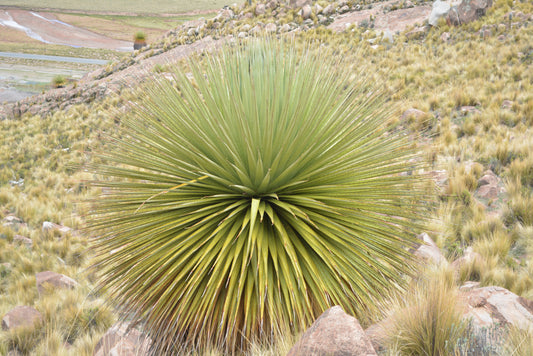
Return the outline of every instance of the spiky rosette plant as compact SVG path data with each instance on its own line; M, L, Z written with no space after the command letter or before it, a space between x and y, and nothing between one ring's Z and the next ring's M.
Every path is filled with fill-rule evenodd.
M411 257L407 250L423 196L414 175L404 174L416 165L411 158L417 155L405 135L384 132L390 112L385 99L374 91L362 74L356 75L323 56L309 50L302 53L268 39L233 48L227 47L206 57L202 65L191 62L193 81L176 68L175 81L155 80L143 89L144 96L121 119L122 131L102 156L106 161L96 169L104 178L95 184L105 188L106 194L97 201L91 226L95 235L94 248L98 256L93 268L101 275L100 286L128 317L141 321L154 341L154 354L174 353L178 345L203 345L215 343L229 352L245 348L249 341L270 337L282 325L301 331L328 307L338 305L356 316L389 291L402 285L402 275L412 271Z

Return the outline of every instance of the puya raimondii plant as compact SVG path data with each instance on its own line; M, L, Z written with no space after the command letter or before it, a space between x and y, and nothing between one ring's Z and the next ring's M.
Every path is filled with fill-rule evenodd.
M405 275L413 272L413 261L408 251L425 197L416 174L405 174L416 166L417 149L401 131L387 132L386 123L392 112L385 97L361 73L357 74L308 46L303 52L271 39L230 46L209 54L200 64L191 62L192 80L176 66L173 80L156 79L144 88L140 98L121 119L121 130L100 155L104 162L93 167L102 179L94 183L106 192L95 201L91 227L96 258L93 267L100 277L100 287L124 314L141 323L153 340L153 354L173 354L181 346L217 345L228 352L242 352L252 340L271 338L282 326L297 331L309 326L328 306L339 305L356 317L388 292L401 286Z

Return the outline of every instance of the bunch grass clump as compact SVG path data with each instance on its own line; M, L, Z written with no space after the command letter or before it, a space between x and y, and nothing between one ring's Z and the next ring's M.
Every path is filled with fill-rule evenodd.
M177 345L215 345L231 352L246 349L251 342L271 339L281 327L302 331L330 306L341 305L347 312L359 316L390 291L403 286L404 274L413 273L413 262L407 248L412 244L426 196L416 172L420 162L417 148L402 131L385 132L392 112L386 98L366 79L363 71L354 73L308 47L303 53L270 39L224 48L200 64L189 62L194 80L175 68L175 81L158 80L143 89L144 93L127 115L119 117L123 129L100 156L106 162L93 168L104 178L93 183L107 192L96 204L90 227L95 237L93 246L97 256L93 266L101 278L100 285L121 311L142 323L154 341L154 354L176 353Z
M420 280L414 281L407 295L393 300L390 310L389 327L386 331L386 342L389 350L394 350L395 354L402 355L430 355L437 356L452 355L456 346L465 335L466 324L462 319L461 307L458 302L458 293L455 285L452 271L444 267L440 267L425 273Z

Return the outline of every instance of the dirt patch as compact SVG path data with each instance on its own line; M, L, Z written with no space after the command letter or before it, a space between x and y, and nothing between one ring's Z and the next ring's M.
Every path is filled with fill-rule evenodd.
M121 51L132 51L132 42L119 40L95 33L86 29L80 28L58 20L55 15L48 13L39 13L31 11L19 10L0 10L0 28L9 28L17 30L38 41L46 43L65 45L76 47L99 48L109 49Z

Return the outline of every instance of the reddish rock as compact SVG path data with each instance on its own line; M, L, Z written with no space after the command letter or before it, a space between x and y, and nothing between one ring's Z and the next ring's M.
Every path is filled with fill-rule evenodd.
M37 310L32 307L28 306L18 306L6 313L2 319L2 330L11 330L20 327L29 327L33 326L37 323L40 323L43 319L41 314Z
M136 329L128 330L129 326L127 323L117 323L110 328L97 344L94 351L93 356L107 356L111 355L124 356L135 356L147 354L152 343L151 339Z
M401 119L403 120L413 117L417 119L423 118L426 114L425 112L414 108L409 108L411 109L408 109L402 114Z
M504 326L507 325L512 325L525 330L533 328L533 301L518 296L502 287L490 286L489 287L475 288L467 291L463 293L462 297L465 302L464 318L469 318L475 327L479 328L488 327L497 324Z
M31 239L21 235L16 235L13 237L13 241L14 243L23 244L30 248L32 247L33 243L33 242Z
M499 178L490 170L487 171L483 173L485 174L478 180L478 187L480 187L484 185L497 185L499 182Z
M46 271L42 272L36 274L36 283L38 291L41 295L45 290L45 285L48 284L56 288L67 288L74 289L78 284L76 281L69 277L62 274L57 273L50 271Z
M339 305L325 311L305 333L289 352L287 356L342 356L346 355L371 356L377 355L370 341L361 327L357 319L346 314Z
M442 263L447 263L446 259L438 247L435 243L429 236L426 232L421 234L416 237L423 242L423 243L418 246L414 249L414 254L422 259L426 261L431 262L436 265L440 265Z
M476 193L479 198L488 199L498 199L499 189L497 185L487 184L487 185L480 186L476 192Z
M451 8L446 18L448 23L457 26L463 24L469 23L476 20L485 15L487 9L491 7L493 3L493 0L463 0L459 5Z
M9 214L2 219L2 226L9 227L16 231L20 230L19 229L23 224L23 223L22 219L21 219L16 216L12 214Z

